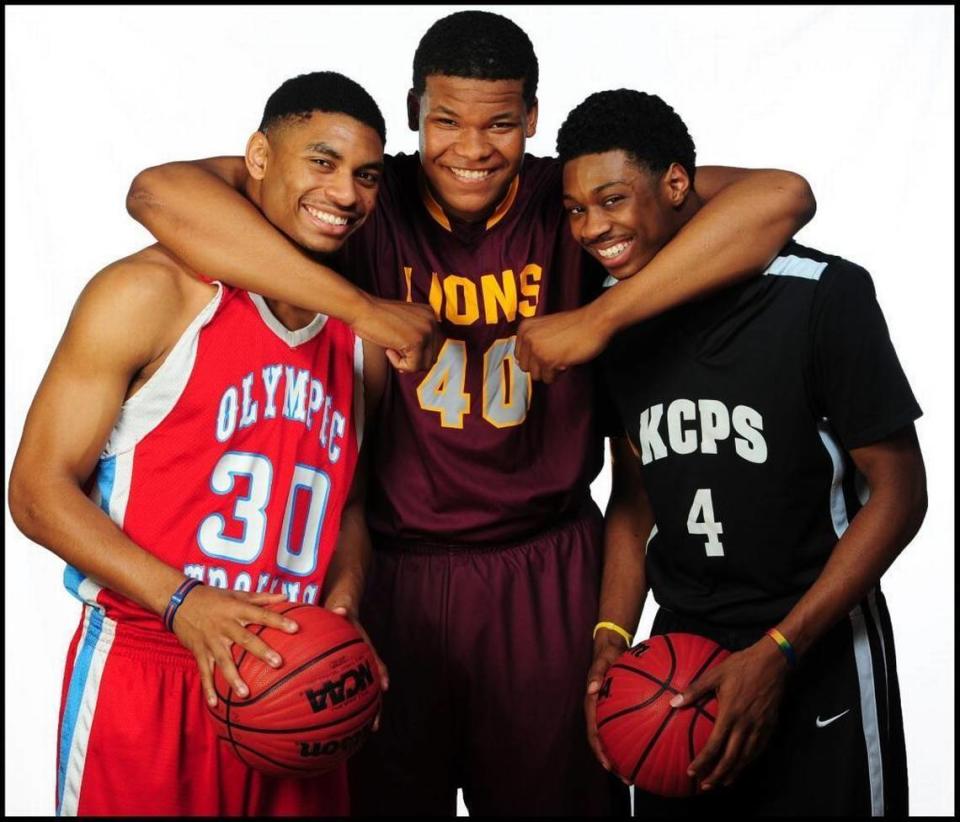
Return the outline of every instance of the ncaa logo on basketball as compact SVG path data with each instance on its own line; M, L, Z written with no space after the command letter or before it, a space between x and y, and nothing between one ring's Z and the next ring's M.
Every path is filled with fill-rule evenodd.
M336 706L364 691L373 681L372 673L368 663L364 663L359 666L344 673L339 679L326 681L319 689L309 689L304 693L314 713L325 710L328 706L328 697L330 705Z

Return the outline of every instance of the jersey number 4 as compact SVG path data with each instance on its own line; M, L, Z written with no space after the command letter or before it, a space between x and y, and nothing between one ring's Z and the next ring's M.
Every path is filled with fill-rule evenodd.
M273 483L273 465L265 455L231 450L221 457L211 474L210 489L219 496L232 493L238 476L249 477L248 495L237 497L232 516L243 524L242 536L234 539L225 535L225 522L221 514L211 514L202 521L197 536L199 546L205 555L243 564L253 563L262 553L267 529L266 510L270 501ZM315 571L331 482L326 472L297 463L293 473L277 550L276 563L279 568L294 575L305 576ZM291 523L303 494L309 495L304 531L299 545L295 550L290 544Z
M719 535L723 533L722 523L715 521L711 489L697 489L691 508L688 514L687 524L688 532L692 535L701 535L706 536L705 548L707 556L724 556L723 546L719 539Z
M498 428L517 426L525 420L530 403L531 379L528 373L520 369L514 356L515 336L494 341L485 354L483 367L482 416L488 423ZM465 416L471 411L472 398L465 390L467 366L466 344L460 340L447 339L440 351L436 363L417 388L417 396L422 409L440 414L440 427L463 429Z

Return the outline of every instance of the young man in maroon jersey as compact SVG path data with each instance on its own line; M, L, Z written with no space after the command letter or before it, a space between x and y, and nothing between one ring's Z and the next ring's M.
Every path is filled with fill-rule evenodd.
M248 691L230 655L233 642L277 668L283 660L246 626L296 630L296 622L262 606L289 600L326 606L355 620L369 551L359 453L365 411L372 416L389 370L381 350L358 339L341 321L201 280L166 249L156 244L110 265L94 277L81 294L28 415L10 479L10 512L21 531L68 562L64 586L83 603L83 618L70 646L61 706L56 815L344 815L349 809L346 771L342 766L313 779L272 777L249 768L217 734L202 697L215 706L214 666L241 695ZM273 93L247 150L250 200L278 230L312 254L330 254L374 210L386 131L378 106L360 86L341 75L326 72L292 78Z
M556 336L539 316L578 307L591 297L600 278L584 275L584 260L565 226L557 161L524 155L525 140L536 132L538 63L527 35L507 18L484 12L460 12L434 23L418 45L409 104L410 128L420 131L419 155L387 157L378 210L346 248L340 266L381 298L430 304L447 338L432 369L423 376L401 362L385 397L368 503L375 553L364 601L363 618L392 675L381 731L351 769L354 805L358 813L453 814L458 785L472 814L605 814L625 810L625 795L590 757L579 708L597 607L602 519L588 490L602 463L602 437L593 412L593 370L575 365L592 356L596 338L761 268L813 212L812 198L804 181L789 173L701 169L706 204L689 229L655 260L614 315L599 310L584 334ZM244 168L236 159L218 159L151 169L137 177L127 203L131 213L193 266L268 294L291 293L305 306L336 313L320 282L337 282L335 273L304 260L243 201ZM518 322L534 322L519 359L515 346Z

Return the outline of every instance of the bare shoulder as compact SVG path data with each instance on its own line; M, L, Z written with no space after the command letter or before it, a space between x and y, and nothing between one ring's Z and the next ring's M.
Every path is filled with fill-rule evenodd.
M192 320L216 294L216 286L197 280L182 263L158 244L107 265L89 281L78 299L71 322L92 335L92 325L106 326L115 339L144 356L146 362L159 357L172 346Z

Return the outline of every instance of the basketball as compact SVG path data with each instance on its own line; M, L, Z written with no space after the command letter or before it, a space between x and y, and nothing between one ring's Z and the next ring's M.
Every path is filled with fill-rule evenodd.
M652 637L623 653L609 669L598 695L596 718L600 741L616 773L641 789L661 796L683 797L695 794L697 782L686 774L688 766L705 744L712 730L716 716L717 700L713 694L687 706L672 708L669 702L705 671L722 661L730 654L713 641L693 634L671 633Z
M311 776L328 771L361 747L379 710L381 699L379 675L372 649L348 620L323 608L311 605L284 603L266 606L295 620L300 628L294 635L260 625L254 630L284 661L277 670L235 644L234 657L241 677L251 691L245 699L237 696L216 667L214 678L219 704L210 711L220 734L246 764L263 772L281 776Z

